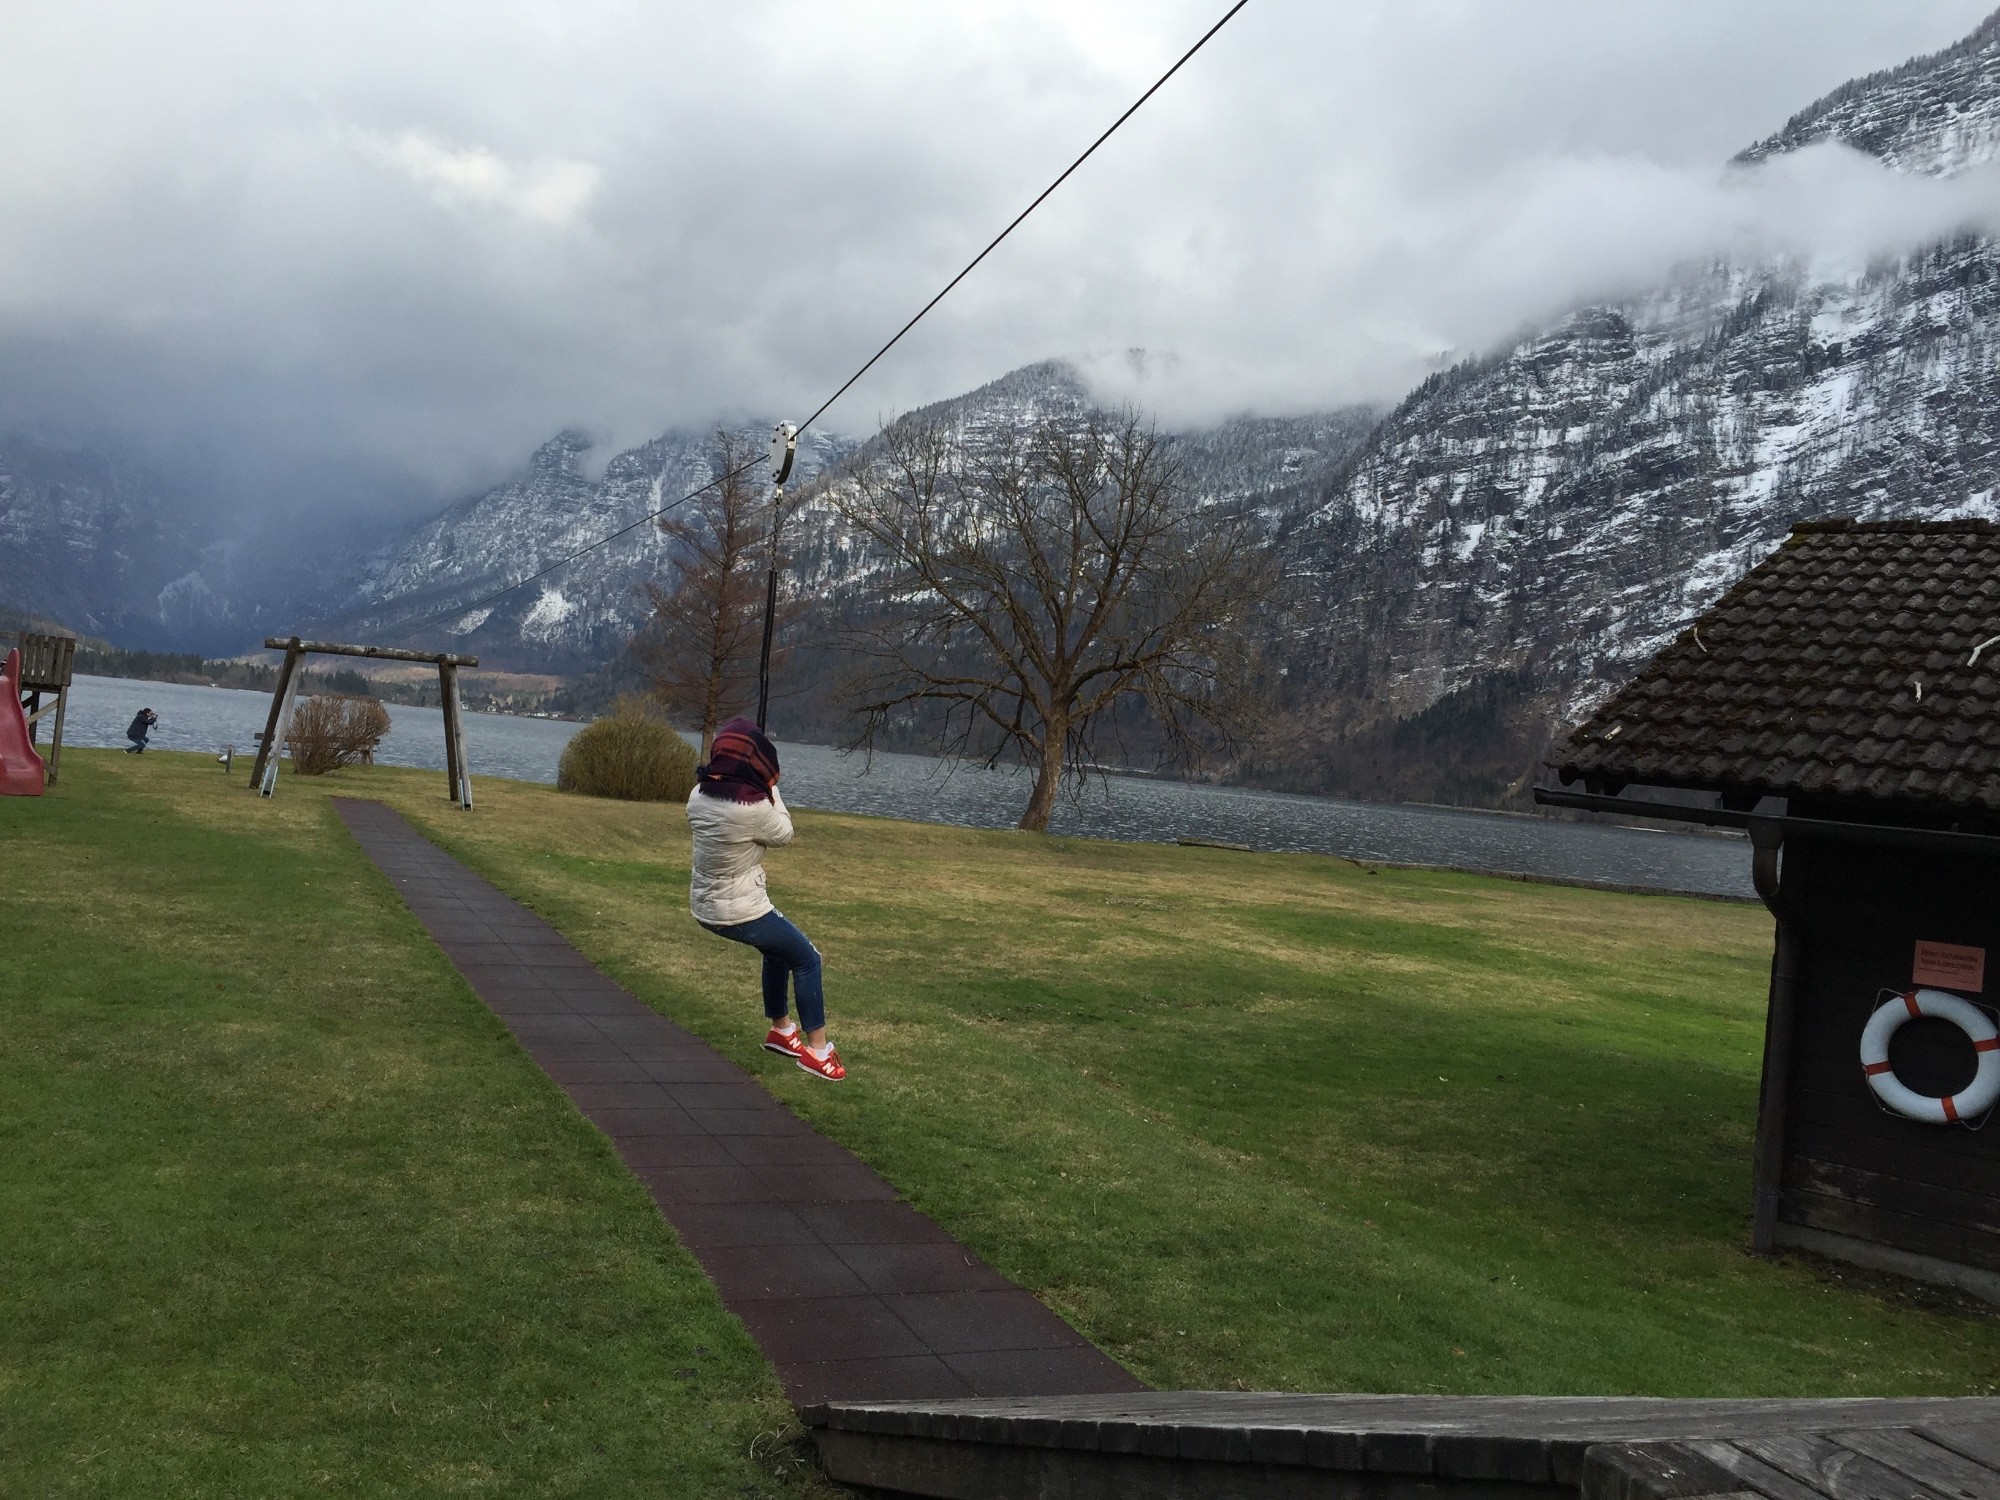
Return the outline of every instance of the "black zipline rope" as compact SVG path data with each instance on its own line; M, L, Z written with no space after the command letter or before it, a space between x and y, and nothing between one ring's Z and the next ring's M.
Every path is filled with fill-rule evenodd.
M986 258L1249 2L1237 0L1215 23L919 311L797 427L802 435ZM536 572L470 604L454 606L432 614L413 617L390 627L399 630L479 609L640 527L768 460L768 455L760 455L738 468L684 494L672 502L595 541Z
M1239 0L1077 158L884 345L799 426L804 432L975 268L1183 66L1249 1Z

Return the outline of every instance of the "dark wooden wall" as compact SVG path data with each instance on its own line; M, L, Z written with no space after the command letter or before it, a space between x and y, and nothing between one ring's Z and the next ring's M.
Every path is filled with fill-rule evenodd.
M1785 846L1784 887L1789 910L1800 913L1803 967L1786 1122L1779 1219L1985 1270L2000 1271L2000 1123L1988 1129L1919 1123L1889 1112L1874 1098L1859 1064L1860 1033L1885 991L1911 988L1913 951L1918 939L1985 948L1988 956L1985 992L1965 997L1991 1009L2000 999L2000 860L1956 854L1794 838ZM1892 1044L1891 1058L1902 1081L1922 1093L1952 1093L1970 1081L1977 1061L1965 1034L1946 1021L1924 1018L1905 1023Z

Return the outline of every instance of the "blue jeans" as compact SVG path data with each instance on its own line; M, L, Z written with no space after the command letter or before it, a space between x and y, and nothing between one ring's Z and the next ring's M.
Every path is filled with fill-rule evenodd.
M784 1020L787 1014L787 978L795 995L799 1022L808 1033L825 1027L821 955L801 931L775 910L750 921L726 926L700 924L718 936L756 948L763 955L762 984L765 1015L775 1023Z

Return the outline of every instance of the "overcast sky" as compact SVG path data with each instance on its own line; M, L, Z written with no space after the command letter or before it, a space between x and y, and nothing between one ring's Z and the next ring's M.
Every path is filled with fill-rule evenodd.
M805 414L1222 13L1224 0L682 4L556 0L205 4L192 0L10 0L0 11L0 427L80 438L107 431L152 444L222 485L304 494L306 471L418 505L493 478L565 424L625 446L670 426ZM1052 353L1097 360L1135 346L1169 357L1142 393L1172 420L1394 400L1440 360L1479 350L1579 300L1645 284L1677 260L1771 237L1831 255L1861 253L1959 210L1832 154L1754 189L1724 186L1722 162L1840 81L1948 44L1977 24L1991 0L1436 0L1256 0L825 420L849 433Z

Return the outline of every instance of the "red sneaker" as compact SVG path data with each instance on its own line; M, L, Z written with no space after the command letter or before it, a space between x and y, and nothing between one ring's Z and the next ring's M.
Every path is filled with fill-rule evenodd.
M801 1054L804 1046L802 1031L796 1027L788 1032L774 1025L768 1032L762 1044L764 1048L779 1054L796 1058Z
M802 1045L796 1055L797 1066L814 1076L830 1081L844 1081L846 1071L835 1048L829 1044L823 1057L816 1056L807 1048Z

